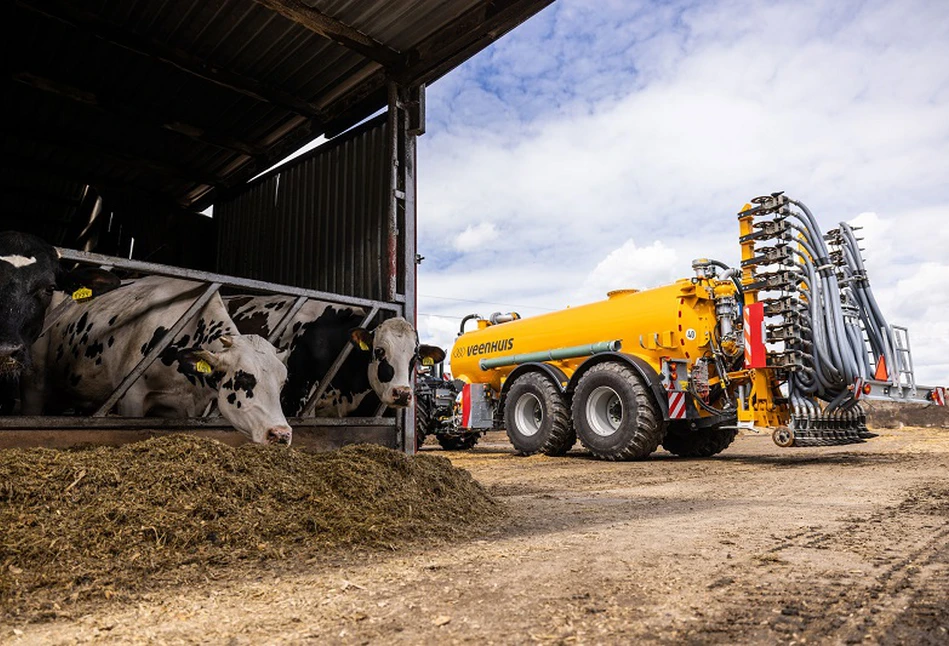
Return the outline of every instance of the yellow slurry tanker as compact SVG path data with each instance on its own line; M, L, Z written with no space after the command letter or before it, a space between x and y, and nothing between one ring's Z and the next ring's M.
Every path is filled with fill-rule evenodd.
M738 214L742 255L741 267L734 269L712 259L693 260L693 276L656 289L613 291L606 300L530 318L520 318L516 313L466 317L451 353L451 374L462 383L453 422L457 436L504 428L517 452L562 455L578 440L597 457L616 460L644 458L661 446L681 456L711 456L727 448L741 428L771 430L779 446L809 446L860 442L869 436L860 399L883 399L944 405L945 389L915 384L906 329L887 325L871 292L853 229L845 223L823 236L807 206L778 193L757 198ZM473 318L477 329L464 329Z

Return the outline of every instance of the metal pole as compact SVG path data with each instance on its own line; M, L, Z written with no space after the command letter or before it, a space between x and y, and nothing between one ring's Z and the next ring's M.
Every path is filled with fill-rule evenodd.
M269 336L268 341L276 347L277 341L286 328L308 300L306 296L302 296L297 298L294 303L285 315L279 322Z
M367 308L377 306L386 311L400 311L395 303L399 301L398 297L392 302L380 301L343 295L315 290L284 285L251 279L242 278L198 270L177 268L173 266L114 257L64 248L57 248L64 259L88 264L103 265L148 274L174 277L197 282L211 283L215 282L228 287L233 287L254 292L292 296L305 296L311 299Z
M389 166L389 185L386 236L387 297L390 302L394 301L397 293L398 273L398 260L397 256L398 246L398 202L402 197L399 185L399 105L398 86L390 80L387 84L388 96L387 133L387 155Z
M22 430L61 430L65 431L99 429L183 429L190 430L208 428L234 430L232 425L221 417L207 418L119 417L117 416L98 418L75 416L15 416L11 417L0 417L0 432ZM358 426L395 426L395 420L390 418L366 417L329 418L309 417L286 418L292 428L320 426L333 427Z
M416 176L417 150L416 145L417 139L411 126L411 116L406 102L400 110L402 126L400 134L404 141L404 157L401 161L404 214L404 249L403 268L405 279L405 289L404 318L411 323L417 331L417 227ZM416 409L413 405L405 409L403 422L404 436L403 451L412 456L416 451ZM424 103L424 87L418 89L420 101ZM415 374L411 378L414 386ZM411 92L405 89L406 96Z
M118 401L159 356L174 340L181 331L193 318L211 299L221 287L221 283L211 283L205 290L182 315L175 324L123 380L105 403L94 413L93 417L103 417L107 415Z

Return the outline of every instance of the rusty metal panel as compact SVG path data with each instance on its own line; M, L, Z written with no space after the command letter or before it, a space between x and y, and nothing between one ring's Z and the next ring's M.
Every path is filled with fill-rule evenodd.
M382 116L263 176L239 192L216 204L214 216L218 223L218 272L369 299L385 300L385 247L387 196L389 178L386 160L385 120Z

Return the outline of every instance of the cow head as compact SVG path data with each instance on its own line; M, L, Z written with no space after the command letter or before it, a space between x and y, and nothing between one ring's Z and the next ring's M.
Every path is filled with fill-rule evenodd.
M357 350L371 353L368 375L371 386L382 403L394 407L406 407L411 405L416 360L438 363L446 357L444 351L437 347L428 345L419 345L416 330L409 322L402 318L393 318L385 321L371 331L361 328L350 330L351 340Z
M260 444L291 444L292 431L281 409L280 392L287 379L286 353L280 353L266 340L256 335L221 336L217 341L223 349L214 352L195 349L183 350L178 353L179 368L184 373L204 377L207 384L217 389L217 402L220 412L231 425L254 442Z
M120 284L119 278L106 271L93 268L65 272L60 268L59 255L53 246L32 235L16 232L0 232L0 376L16 378L31 362L30 348L42 331L44 318L55 290L62 289L72 292L84 287L83 297L93 296L115 288Z
M0 374L15 377L30 363L30 347L41 333L44 316L56 286L59 264L58 254L51 245L31 235L14 232L0 233Z

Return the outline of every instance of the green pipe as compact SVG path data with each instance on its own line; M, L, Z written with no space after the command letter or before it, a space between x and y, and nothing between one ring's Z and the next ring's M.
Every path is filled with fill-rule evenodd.
M495 368L532 362L554 361L588 356L600 353L617 351L622 347L621 340L614 340L589 344L516 355L511 355L488 359L480 359L479 366L482 371Z

